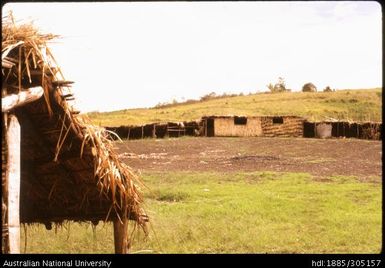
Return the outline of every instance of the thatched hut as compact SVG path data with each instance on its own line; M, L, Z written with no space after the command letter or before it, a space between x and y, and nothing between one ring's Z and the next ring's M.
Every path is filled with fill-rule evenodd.
M17 26L14 22L13 17L3 18L2 33L2 162L2 225L2 253L19 253L19 223L43 223L50 230L52 223L60 223L64 221L87 221L96 224L100 221L114 221L115 252L126 253L129 243L127 236L128 220L132 220L145 230L148 219L142 207L141 180L128 166L119 161L113 149L110 132L92 125L70 104L73 99L70 88L71 82L65 80L46 43L57 36L40 34L31 24Z

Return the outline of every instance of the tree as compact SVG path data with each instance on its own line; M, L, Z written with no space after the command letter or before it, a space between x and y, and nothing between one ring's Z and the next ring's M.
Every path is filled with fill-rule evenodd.
M280 77L279 76L278 81L273 87L272 83L269 83L267 86L269 90L273 93L279 92L283 92L287 91L285 83L284 78Z
M317 90L316 86L312 83L309 82L309 83L304 84L302 88L302 91L305 92L317 92Z

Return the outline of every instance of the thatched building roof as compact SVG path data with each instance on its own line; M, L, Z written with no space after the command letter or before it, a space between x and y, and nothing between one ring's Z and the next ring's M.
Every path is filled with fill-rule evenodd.
M118 218L129 218L144 227L148 219L142 208L141 180L128 166L118 160L110 137L111 133L102 128L93 126L72 107L71 102L73 98L70 88L71 82L65 80L46 43L58 36L41 34L31 24L17 26L10 17L3 20L2 31L2 97L20 93L34 87L41 86L45 93L38 100L3 113L2 134L6 131L8 114L16 114L21 126L21 164L20 221L24 223L42 223L48 226L53 222L59 223L65 220L84 221L114 220ZM3 145L8 144L3 134L2 139ZM6 161L3 150L3 166Z

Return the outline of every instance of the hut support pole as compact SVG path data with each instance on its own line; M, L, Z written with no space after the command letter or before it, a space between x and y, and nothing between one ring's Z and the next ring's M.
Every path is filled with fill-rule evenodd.
M113 223L114 231L115 254L127 254L128 252L128 238L127 234L128 228L128 219L126 218L122 218L123 224L119 219L115 219Z
M18 121L16 116L10 114L9 120L9 124L7 133L8 153L7 173L8 195L8 213L9 247L10 253L20 254L20 219L19 215L20 191L20 136L21 138L20 129L20 125Z

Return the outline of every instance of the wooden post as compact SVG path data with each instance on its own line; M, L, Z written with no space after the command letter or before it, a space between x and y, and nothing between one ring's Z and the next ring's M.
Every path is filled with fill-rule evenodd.
M7 134L8 151L7 154L7 173L8 195L8 211L9 247L10 253L20 254L20 219L19 215L20 193L20 139L21 135L20 126L16 116L10 114L9 119L9 124Z
M128 252L128 239L127 235L128 229L128 219L126 218L122 218L123 224L119 219L115 219L113 222L114 232L114 236L115 254L127 254Z

